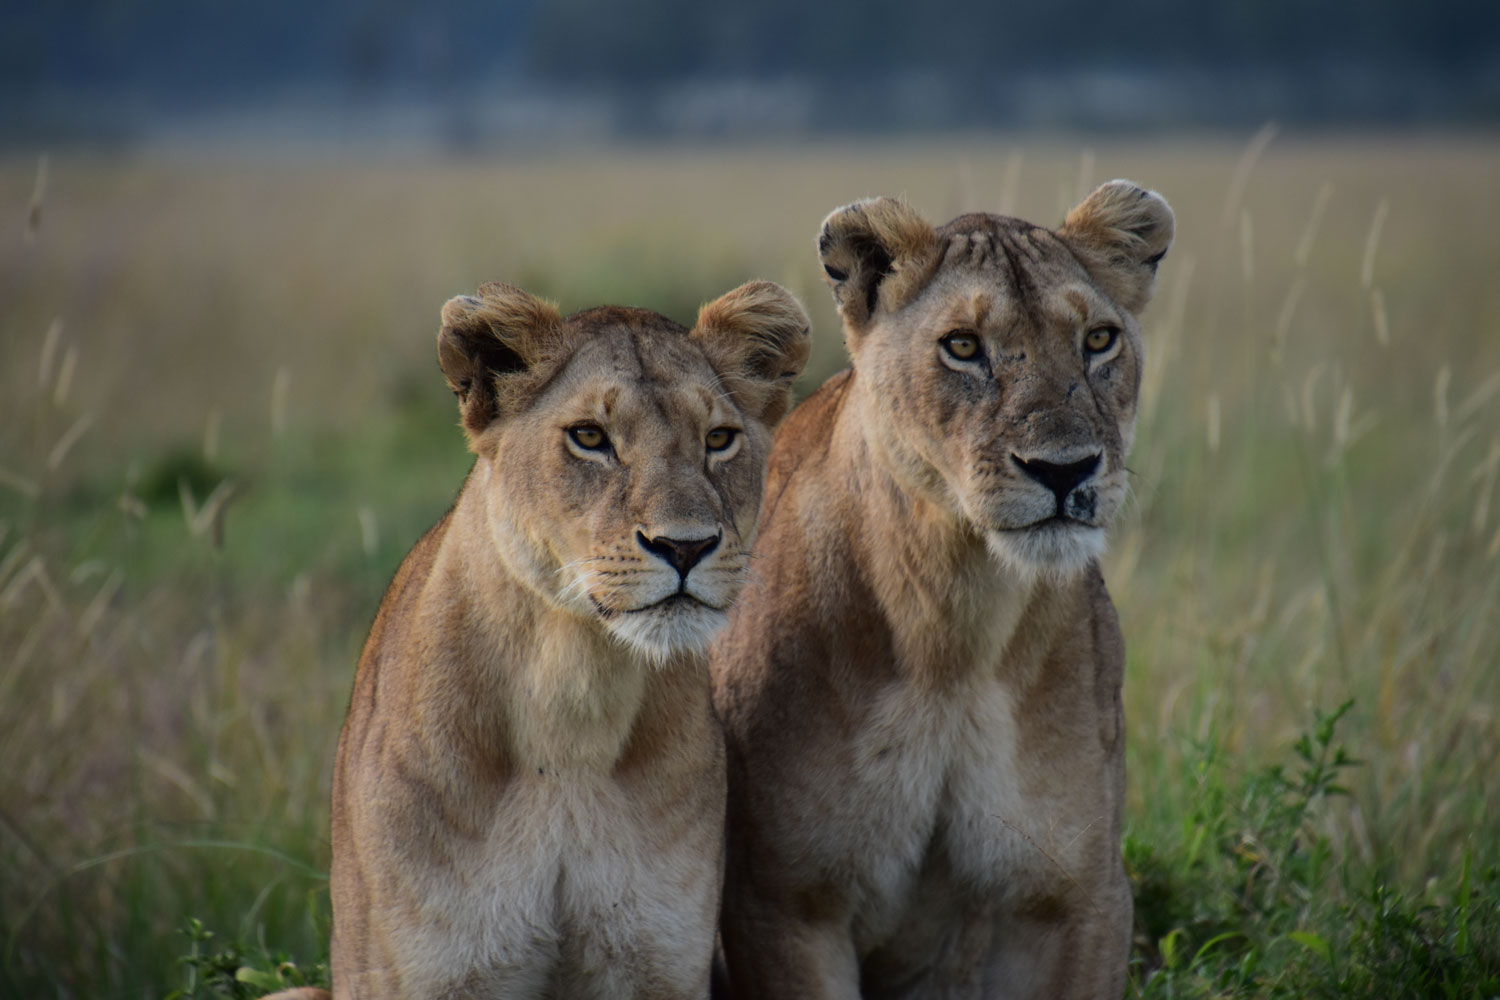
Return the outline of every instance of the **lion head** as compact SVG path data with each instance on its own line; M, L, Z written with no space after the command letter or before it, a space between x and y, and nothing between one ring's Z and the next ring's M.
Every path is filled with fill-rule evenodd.
M1127 497L1125 458L1132 440L1142 365L1142 341L1137 316L1150 297L1156 271L1172 241L1175 218L1164 199L1127 181L1112 181L1095 190L1055 231L999 215L969 213L937 229L899 200L879 197L834 210L822 226L817 247L842 317L857 379L867 381L862 418L878 456L906 487L956 513L984 537L995 556L1021 572L1071 573L1102 553L1106 527Z
M470 482L483 490L494 551L507 571L550 605L597 620L610 633L651 660L703 648L721 626L743 580L758 517L763 471L773 428L789 407L791 383L808 356L808 319L795 298L774 283L753 281L704 306L692 331L654 312L606 306L563 317L554 305L506 284L485 284L475 296L458 296L444 305L438 341L440 365L459 402L463 425L477 460Z

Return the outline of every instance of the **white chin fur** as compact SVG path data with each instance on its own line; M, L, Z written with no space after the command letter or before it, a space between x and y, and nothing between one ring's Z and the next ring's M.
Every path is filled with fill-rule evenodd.
M704 653L727 622L727 613L699 604L674 603L668 606L616 614L605 620L606 628L612 635L652 664L659 665L678 654Z
M1106 546L1105 530L1101 528L1080 525L1048 524L1037 528L1019 530L986 532L987 545L993 556L1013 571L1025 577L1043 577L1065 578L1075 575L1104 554Z

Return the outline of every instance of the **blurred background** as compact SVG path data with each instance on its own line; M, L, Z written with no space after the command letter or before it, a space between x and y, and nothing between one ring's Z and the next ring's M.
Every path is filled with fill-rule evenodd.
M247 997L325 975L329 769L359 647L387 580L409 545L445 510L470 463L433 351L442 301L496 278L554 298L568 311L610 301L650 307L689 324L699 304L755 276L786 283L811 309L815 347L802 395L847 362L811 244L827 211L867 194L901 194L934 222L982 209L1054 224L1097 183L1124 175L1166 195L1180 227L1146 317L1148 356L1129 510L1114 530L1105 572L1127 633L1128 862L1138 904L1131 996L1496 996L1500 988L1500 508L1500 193L1500 8L1477 0L1270 2L725 4L673 0L319 4L98 0L7 6L0 20L0 997Z
M1069 0L1043 5L944 0L918 6L881 0L736 5L675 0L514 0L425 3L402 0L201 4L185 0L76 0L9 11L0 51L3 127L11 137L76 138L122 145L185 135L254 136L261 141L474 151L561 140L931 131L961 128L1082 128L1106 131L1259 124L1268 119L1309 124L1485 124L1500 114L1500 51L1492 7L1481 0L1368 0L1230 2Z

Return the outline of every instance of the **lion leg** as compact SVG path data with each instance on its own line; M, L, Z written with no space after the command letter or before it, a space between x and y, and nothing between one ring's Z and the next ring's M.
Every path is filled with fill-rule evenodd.
M861 1000L858 963L847 929L842 923L803 920L765 905L748 904L742 900L732 907L726 906L723 931L724 950L733 1000L857 1000Z
M861 987L864 1000L977 1000L992 995L984 992L985 963L994 937L993 908L978 902L956 905L949 899L947 917L933 910L917 909L885 946L866 956L861 968ZM951 919L955 908L963 917Z
M547 994L578 1000L706 1000L710 995L710 968L705 956L712 949L712 941L699 941L696 935L688 934L682 942L640 939L617 939L611 942L592 942L587 948L564 951L564 971L555 982L555 989Z
M995 929L995 941L986 968L984 996L1046 1000L1116 1000L1123 995L1130 947L1133 909L1129 889L1122 876L1119 884L1066 912L1013 912L1000 918Z

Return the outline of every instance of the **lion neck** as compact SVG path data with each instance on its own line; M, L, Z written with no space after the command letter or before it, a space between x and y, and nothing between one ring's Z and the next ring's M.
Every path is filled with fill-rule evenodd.
M607 771L620 759L634 736L649 686L695 671L706 678L704 664L684 655L654 667L606 633L598 620L558 606L517 578L496 549L481 490L466 488L456 504L422 600L422 614L447 633L443 683L432 685L422 707L432 726L470 734L515 767Z
M840 481L849 483L850 511L845 527L858 573L875 596L892 636L898 669L917 680L939 686L961 680L975 670L987 670L997 664L1025 614L1056 589L1050 581L1018 571L992 556L982 534L955 508L936 472L894 446L882 434L868 382L855 381L852 404L840 410L832 451L842 466L836 470Z

